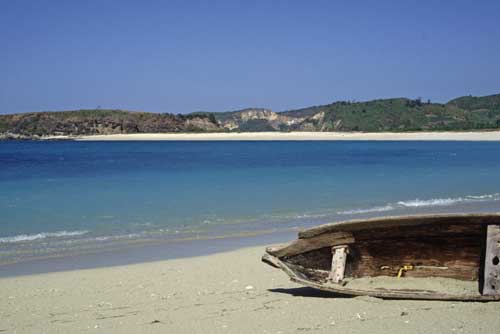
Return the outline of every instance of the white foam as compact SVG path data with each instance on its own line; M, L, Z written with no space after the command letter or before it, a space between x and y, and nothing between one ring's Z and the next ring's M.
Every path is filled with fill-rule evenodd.
M394 210L394 207L391 205L385 205L387 206L382 206L369 208L365 209L357 209L342 211L336 213L343 215L360 214L374 212L381 212Z
M78 236L83 235L88 233L90 231L60 231L56 232L44 232L33 234L22 234L14 236L0 238L0 243L13 243L31 241L48 238L61 238L73 236Z
M449 198L439 198L426 200L422 200L418 199L407 201L401 201L397 203L399 205L403 207L421 207L444 206L448 206L453 205L459 203L465 203L491 201L496 201L500 200L500 193L493 193L495 194L473 195L468 195L463 197Z
M471 195L467 196L467 198L472 199L487 199L496 200L500 199L500 193L493 193L495 194L477 195Z
M356 209L336 212L337 214L346 215L351 215L375 212L379 212L390 211L398 209L431 207L450 206L460 203L489 202L487 201L500 201L500 193L493 193L495 194L473 195L469 195L462 197L448 198L418 199L399 201L395 203L389 203L383 206L379 206L365 209Z
M404 207L420 207L443 206L447 206L462 202L464 202L464 198L444 198L442 199L436 199L422 200L418 199L406 201L401 201L397 202L398 205Z

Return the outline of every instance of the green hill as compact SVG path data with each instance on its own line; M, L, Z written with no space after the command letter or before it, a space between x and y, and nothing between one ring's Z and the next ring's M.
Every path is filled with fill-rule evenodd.
M403 98L385 99L362 102L338 102L327 105L303 109L299 111L305 114L314 111L314 115L308 118L299 124L295 125L292 129L314 129L322 131L364 131L368 132L383 131L460 130L495 129L500 127L500 94L486 97L464 97L456 99L444 104L425 102ZM318 117L318 113L322 113L322 117Z
M357 131L372 132L395 131L448 131L494 129L500 129L500 94L481 97L465 96L454 99L444 104L438 103L424 102L419 99L398 98L388 99L381 99L363 102L338 101L330 104L280 112L276 112L262 108L249 108L238 111L216 113L200 112L184 115L178 115L159 113L133 112L121 110L84 110L57 112L39 112L22 114L0 115L0 138L38 138L46 136L65 135L70 136L125 133L199 132L230 131L250 132L255 131Z
M500 110L500 94L495 94L497 95L492 95L480 97L468 96L460 97L452 100L447 103L447 105L452 105L462 109L469 110L477 110L481 109L496 110Z

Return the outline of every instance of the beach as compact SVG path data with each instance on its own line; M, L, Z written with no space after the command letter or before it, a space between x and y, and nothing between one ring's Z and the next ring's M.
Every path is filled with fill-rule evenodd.
M73 137L71 139L89 141L179 141L281 141L306 141L351 140L384 141L479 141L500 141L500 131L465 131L463 132L377 132L373 133L353 132L252 132L230 133L151 133L98 135ZM68 139L71 137L48 137L45 139Z
M329 294L302 287L289 281L284 273L259 262L265 248L261 246L205 256L113 267L43 274L0 279L0 331L8 333L79 333L83 332L130 333L302 333L306 332L327 333L338 331L345 333L380 333L393 332L416 333L495 333L500 326L499 303L442 302L438 301L385 300L368 297L352 298Z

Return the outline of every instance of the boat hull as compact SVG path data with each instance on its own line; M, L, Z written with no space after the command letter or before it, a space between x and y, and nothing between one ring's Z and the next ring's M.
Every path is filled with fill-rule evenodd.
M459 215L438 215L390 217L342 222L323 225L300 232L297 240L285 245L268 247L262 259L265 263L282 270L295 282L309 287L339 294L356 296L365 295L384 298L451 300L476 301L495 301L500 299L499 265L495 262L500 254L500 214L461 214ZM361 287L357 282L364 280L370 283ZM380 280L384 285L376 285Z

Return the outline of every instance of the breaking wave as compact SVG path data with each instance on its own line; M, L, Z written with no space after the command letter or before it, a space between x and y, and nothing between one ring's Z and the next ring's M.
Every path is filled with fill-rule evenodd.
M418 199L403 201L399 201L395 203L389 203L384 206L380 206L363 209L356 209L336 212L339 214L344 215L362 214L364 213L379 212L390 211L399 209L412 208L434 207L445 206L450 206L461 203L487 202L490 201L500 201L500 193L493 193L495 194L475 195L470 195L462 197L450 198L437 198L424 200Z
M16 243L21 242L32 241L40 239L51 238L61 238L73 236L78 236L83 235L88 233L89 231L83 230L85 231L68 231L48 232L44 232L33 234L22 234L14 236L6 237L0 237L0 243Z
M344 215L359 214L375 212L381 212L394 210L394 207L391 205L385 205L387 206L382 206L364 209L356 209L343 211L339 211L338 214Z

